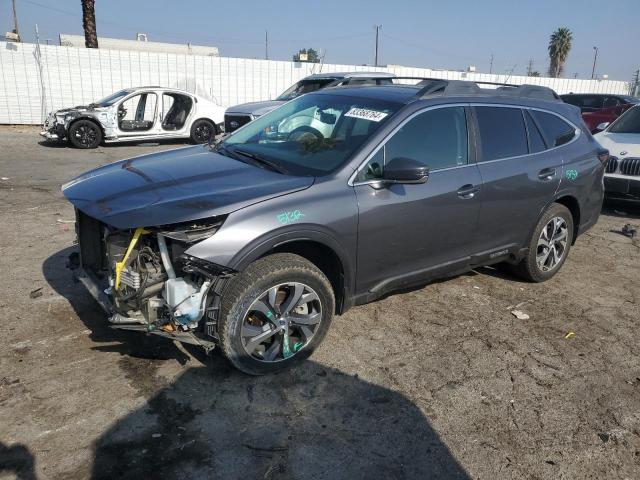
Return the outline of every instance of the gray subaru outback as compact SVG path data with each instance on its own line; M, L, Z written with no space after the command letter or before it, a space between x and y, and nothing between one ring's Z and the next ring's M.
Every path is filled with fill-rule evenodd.
M597 221L603 199L603 171L609 153L601 149L581 120L579 108L563 103L552 90L533 86L495 86L482 88L476 83L427 79L415 84L329 88L294 99L212 145L181 148L109 164L82 175L63 186L64 194L76 208L80 260L79 279L108 313L113 327L150 333L212 349L217 346L238 369L251 374L266 374L306 359L322 341L334 315L398 289L461 273L482 265L506 263L527 280L540 283L557 274L577 237Z

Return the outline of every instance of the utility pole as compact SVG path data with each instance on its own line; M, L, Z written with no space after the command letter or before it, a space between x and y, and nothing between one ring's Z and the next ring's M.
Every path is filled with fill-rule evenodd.
M527 76L531 76L531 74L533 71L533 65L534 61L531 57L528 63L527 70Z
M379 42L379 31L381 27L382 29L382 25L374 25L375 31L376 31L375 36L375 49L374 62L374 66L377 67L378 65Z
M492 72L493 63L494 59L494 55L492 54L491 53L490 60L490 69L489 74L493 73Z
M269 59L268 54L268 30L265 30L265 60L267 60Z
M595 75L595 71L597 58L598 52L598 47L595 46L593 47L594 51L594 58L592 70L591 79L594 79Z
M21 42L19 33L17 16L16 5L16 0L12 0L13 13L14 27L14 32L17 36L18 38L18 42Z

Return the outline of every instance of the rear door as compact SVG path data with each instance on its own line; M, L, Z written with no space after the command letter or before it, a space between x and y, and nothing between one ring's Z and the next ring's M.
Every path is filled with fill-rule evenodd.
M559 186L562 175L562 156L556 148L549 148L540 129L528 110L519 106L473 106L478 134L478 164L483 184L480 215L474 263L481 263L487 260L504 257L525 245L527 239L541 212L553 197Z

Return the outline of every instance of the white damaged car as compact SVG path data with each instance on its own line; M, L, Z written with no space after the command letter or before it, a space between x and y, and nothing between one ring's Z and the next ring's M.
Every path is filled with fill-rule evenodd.
M121 90L103 99L89 105L63 109L50 113L45 121L41 135L49 140L68 141L76 148L95 148L103 142L108 143L131 141L156 140L166 138L189 138L196 143L206 143L217 134L221 133L224 119L224 108L209 100L191 93L175 89L151 86L152 87L139 87Z

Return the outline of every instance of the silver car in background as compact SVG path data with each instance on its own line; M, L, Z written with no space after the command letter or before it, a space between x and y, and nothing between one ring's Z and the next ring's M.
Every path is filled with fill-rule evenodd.
M382 72L340 72L336 73L320 73L307 76L294 84L274 100L244 103L228 108L225 113L224 118L225 132L230 133L261 116L271 111L279 106L304 94L313 92L327 87L351 85L384 85L393 83L391 79L397 77L393 74Z

